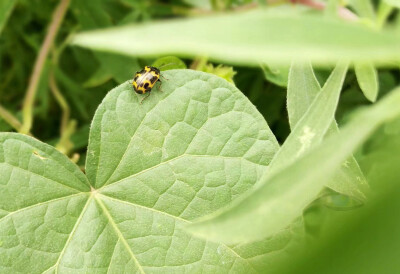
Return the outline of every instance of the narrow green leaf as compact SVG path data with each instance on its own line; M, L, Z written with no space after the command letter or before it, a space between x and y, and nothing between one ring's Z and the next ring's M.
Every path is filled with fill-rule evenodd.
M375 102L378 94L379 85L378 80L377 72L373 64L369 63L355 63L355 71L358 83L366 98L372 102Z
M301 215L304 208L311 202L324 186L325 178L333 174L340 164L350 156L354 149L364 142L373 131L383 123L400 115L400 89L396 89L378 103L355 114L350 122L336 135L331 137L300 159L271 177L246 195L233 202L231 206L202 219L187 228L192 232L206 238L230 243L234 242L249 241L272 235L289 225L295 218Z
M358 24L301 13L285 9L278 10L272 9L258 10L239 14L217 15L199 18L183 19L142 25L113 28L106 30L78 34L73 40L73 44L100 50L110 51L135 56L149 56L170 54L180 56L208 56L213 59L230 63L258 65L262 63L275 64L289 64L295 59L310 60L314 63L321 65L335 64L341 58L349 59L355 61L367 61L382 63L400 60L400 35L395 31L384 31L378 32Z
M294 128L297 123L309 108L320 89L319 84L309 63L293 63L290 72L287 96L287 105L289 117L289 121L291 128ZM365 200L365 192L367 192L367 183L363 174L357 162L353 156L352 156L344 162L340 168L331 179L329 179L326 185L337 192L354 198L359 202ZM327 131L327 135L336 134L339 130L336 121L333 121ZM323 140L320 138L315 145Z
M10 15L11 14L16 2L16 0L4 0L0 1L0 35L2 31L7 22L8 19Z
M371 185L373 192L367 204L360 209L344 214L331 215L324 226L326 230L318 235L318 240L304 245L289 259L282 262L281 267L274 273L322 273L326 274L347 273L400 273L400 266L395 258L400 257L400 236L394 228L400 226L400 219L396 217L400 209L400 189L399 185L400 179L399 165L400 159L400 116L378 130L368 141L364 147L360 162L363 168L369 171L367 177ZM396 132L386 133L387 128ZM351 263L348 262L351 257Z
M270 164L268 176L277 171L292 163L310 149L320 143L334 119L334 115L339 99L340 93L347 70L348 65L344 63L339 63L327 81L320 93L318 93L305 114L301 118L293 129L291 133L287 138L281 148L275 156Z
M289 71L289 75L287 93L287 107L290 126L292 130L298 122L303 116L309 108L315 97L321 89L319 83L314 74L311 64L307 63L302 63L293 62L291 66Z
M359 16L371 19L371 20L375 19L375 13L373 5L371 0L350 0L349 3L350 6L353 7L358 14Z

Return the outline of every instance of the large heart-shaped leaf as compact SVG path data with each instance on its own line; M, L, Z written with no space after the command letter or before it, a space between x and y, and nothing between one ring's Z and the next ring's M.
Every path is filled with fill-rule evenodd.
M134 93L128 81L109 93L96 112L91 128L85 175L71 162L55 149L28 136L6 133L0 134L0 236L0 272L50 273L55 272L81 273L186 272L252 272L255 255L260 257L260 250L249 252L250 248L245 246L231 247L197 238L187 233L183 228L194 219L219 209L250 188L261 177L279 146L265 121L252 104L232 85L220 78L204 73L185 70L171 70L162 74L169 80L163 80L161 93L157 85L149 98L139 104L143 97Z

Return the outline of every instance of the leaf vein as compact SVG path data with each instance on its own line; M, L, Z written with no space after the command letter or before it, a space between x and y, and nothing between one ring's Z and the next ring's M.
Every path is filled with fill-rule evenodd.
M174 219L189 224L193 222L191 222L187 220L177 216L169 214L169 213L144 206L134 203L119 199L102 194L98 194L100 195L106 199L113 200L113 201L121 203L140 208L154 212ZM240 256L237 252L228 246L222 243L217 242L213 242L220 245L227 249L227 250L231 252L238 258L246 260L244 258ZM95 199L98 200L100 199Z
M116 167L109 177L107 179L105 182L104 186L108 184L110 179L116 171L125 157L130 147L131 147L132 141L136 135L137 132L142 125L145 120L149 114L153 113L152 112L160 103L161 102L168 98L173 93L171 92L154 105L153 107L148 110L139 124L136 128L135 131L132 135L128 145L125 151ZM97 177L100 161L98 163L97 171L96 169L97 174L96 175L96 184L97 182ZM99 155L99 159L100 157L101 147L101 143L103 142L100 142ZM181 87L185 85L185 84L181 86Z
M96 197L95 198L95 199L102 209L109 222L115 231L116 235L117 234L119 241L120 239L122 243L125 247L133 260L138 267L139 271L143 274L145 273L142 267L137 259L133 253L129 245L124 237L122 233L119 229L117 225L114 221L111 215L104 204L103 204L101 200Z
M64 184L53 179L49 178L46 177L40 174L36 173L31 170L29 170L22 168L18 166L16 166L6 162L2 163L0 163L1 166L1 164L6 165L19 170L26 172L31 173L46 180L51 181L63 186L63 187L71 189L77 192L81 192L81 190L75 188Z
M78 194L74 194L57 198L56 199L52 199L47 201L45 201L35 204L22 208L19 209L15 211L10 212L6 215L0 218L0 221L10 216L18 213L25 210L28 210L37 206L44 205L49 203L54 202L68 198L75 197L73 196L78 196L83 194L85 193L76 193Z
M87 208L90 203L89 202L91 201L92 197L89 197L85 204L85 205L82 209L82 211L77 220L73 228L70 233L68 238L65 244L63 249L62 249L58 258L54 266L55 268L55 273L57 274L58 272L58 268L60 261L64 254L65 250L66 250L68 245L72 239L74 234L76 231L80 223Z
M125 180L133 178L148 171L156 168L165 164L167 164L174 161L184 157L197 157L202 158L209 157L214 158L231 159L235 159L247 161L257 165L264 166L266 167L268 165L265 165L251 161L248 159L243 158L240 156L232 157L228 156L214 155L206 155L186 154L182 154L171 159L150 167L139 172L123 178L117 181L107 185L105 185L98 190L104 189L116 184L120 183Z

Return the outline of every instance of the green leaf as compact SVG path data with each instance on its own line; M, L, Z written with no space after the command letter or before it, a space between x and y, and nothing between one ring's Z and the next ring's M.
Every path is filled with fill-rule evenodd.
M395 217L400 208L400 202L398 198L400 194L399 184L400 180L400 174L398 170L400 158L400 117L379 129L369 140L364 147L360 162L363 168L369 171L367 175L373 192L367 204L358 210L330 217L326 224L326 231L318 236L318 241L306 244L295 253L299 256L291 256L289 260L284 260L276 273L396 273L400 272L400 266L394 258L399 256L400 236L394 228L400 226L400 219ZM397 133L385 133L388 129ZM336 254L332 265L332 254ZM351 263L348 262L351 257Z
M90 77L90 78L83 83L83 87L85 88L89 88L98 86L103 84L112 79L112 75L110 71L104 66L101 65Z
M0 35L2 31L7 22L8 19L10 15L11 14L16 2L16 0L4 0L0 1Z
M400 8L400 2L397 0L382 0L385 2L390 5L394 7Z
M204 62L203 64L200 64L196 66L196 70L197 70L213 74L218 76L226 80L231 83L234 83L233 78L236 74L236 72L233 68L232 66L225 66L221 64L215 66L212 64Z
M80 25L84 29L92 29L110 26L112 25L112 20L110 16L107 12L107 8L104 7L106 2L102 0L93 0L91 1L71 1L71 9Z
M378 94L379 85L378 80L377 71L373 65L374 64L368 63L356 63L355 66L355 71L358 83L365 96L369 101L374 102L375 102Z
M293 63L290 70L289 82L287 96L287 104L290 124L291 128L295 128L295 126L304 115L310 107L314 99L317 95L320 89L319 84L309 63ZM334 175L332 179L327 182L327 186L339 193L349 196L356 199L358 203L365 200L365 195L368 185L362 172L353 156L351 156L343 163L338 171ZM336 134L339 130L336 121L333 121L328 129L327 134L328 135ZM332 197L327 197L325 200L332 206ZM317 142L317 143L323 141L320 137ZM352 204L356 201L348 203Z
M163 81L163 93L155 86L150 97L140 104L143 97L133 92L127 81L110 92L99 107L92 122L86 166L87 177L68 159L51 147L24 135L14 134L0 134L0 250L0 272L42 273L47 272L111 272L115 273L156 272L223 272L254 273L257 258L269 250L260 243L256 252L251 246L229 247L223 244L203 240L187 233L183 228L195 219L210 213L226 205L251 188L263 175L279 146L264 119L246 97L235 87L219 77L191 70L170 70L162 73L168 80ZM285 242L278 238L273 243L279 244L278 249L285 249Z
M294 60L310 60L316 64L325 66L332 64L343 58L355 61L369 61L381 64L400 60L400 34L394 30L376 31L356 23L330 19L320 16L297 12L292 9L265 9L248 12L223 15L216 15L199 18L183 19L142 25L111 28L107 30L77 34L73 40L74 44L94 49L121 53L136 56L149 56L170 54L180 56L207 56L215 60L231 63L257 65L261 63L274 64L288 64Z
M316 96L319 92L321 88L318 82L311 66L309 63L298 63L294 62L291 66L289 72L289 76L287 94L287 107L290 127L293 129L298 122L303 116L309 108Z
M174 69L186 69L187 67L185 63L180 59L174 56L168 56L157 59L153 62L152 66L159 68L162 72L163 71Z
M301 215L304 209L324 187L325 180L334 173L341 163L347 159L355 149L360 145L383 123L400 115L400 89L396 89L378 103L355 114L352 120L342 129L340 133L327 139L323 143L289 166L269 177L250 192L236 200L229 207L201 219L187 228L196 235L211 239L229 243L254 240L274 234L289 225L296 218Z
M261 67L267 80L279 86L286 87L288 83L288 77L290 65L285 66L263 65Z
M342 63L337 65L337 66L328 79L320 93L317 94L306 112L295 126L283 145L273 159L269 168L268 176L281 169L293 162L313 147L317 146L322 140L330 125L334 119L334 115L339 99L340 93L347 70L348 64Z
M27 136L10 133L0 133L0 240L3 244L0 248L0 272L21 272L40 273L54 265L59 254L62 253L68 239L79 219L88 197L87 193L90 189L86 176L64 155L57 151L52 147Z
M368 18L373 20L374 18L375 20L375 13L373 5L371 0L350 0L349 3L349 5L355 9L358 14L362 17Z
M210 10L212 6L211 5L211 1L197 0L183 0L183 2L194 7L199 8L206 9Z
M96 52L95 55L101 64L99 70L107 71L109 75L111 75L113 79L115 79L118 84L122 83L128 80L128 79L132 79L135 72L141 69L137 59L135 58L128 58L124 56L116 54L104 53Z

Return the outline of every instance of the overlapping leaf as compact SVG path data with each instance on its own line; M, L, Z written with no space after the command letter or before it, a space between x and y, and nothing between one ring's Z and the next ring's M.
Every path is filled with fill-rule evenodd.
M260 254L252 252L249 246L229 247L223 244L203 240L187 233L183 228L194 219L217 210L248 190L261 177L278 148L278 144L265 121L252 104L232 85L220 78L204 73L185 70L172 70L164 73L167 79L162 84L163 93L155 86L150 97L140 104L142 97L134 92L128 81L111 91L100 106L94 118L91 129L86 170L87 177L64 156L51 147L26 136L15 134L2 134L0 141L0 242L0 270L11 272L47 273L56 272L142 273L153 272L253 272ZM277 238L274 242L283 248L286 241ZM264 248L262 254L269 251Z
M400 90L397 89L377 104L362 112L358 113L350 123L338 134L330 138L289 166L271 176L267 176L253 191L233 202L231 206L201 219L196 223L189 226L189 230L208 239L212 239L229 243L253 240L272 235L288 225L301 214L303 210L315 197L322 189L327 178L335 172L342 162L348 158L354 149L358 146L380 125L384 122L400 115L399 103L400 105Z
M400 60L400 54L398 50L400 43L400 35L395 30L378 32L360 24L350 22L335 20L303 13L293 9L268 9L236 14L221 15L140 25L121 27L105 30L78 34L74 40L74 44L95 49L116 52L136 56L146 56L170 54L181 56L192 56L205 55L216 60L232 63L258 65L262 62L269 64L287 64L294 60L311 60L314 64L324 65L335 64L339 59L344 58L355 61L369 61L381 64L386 64L395 60Z

